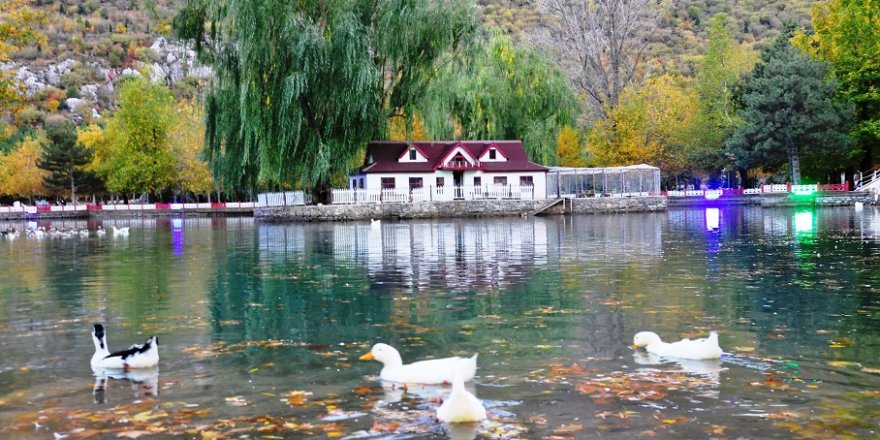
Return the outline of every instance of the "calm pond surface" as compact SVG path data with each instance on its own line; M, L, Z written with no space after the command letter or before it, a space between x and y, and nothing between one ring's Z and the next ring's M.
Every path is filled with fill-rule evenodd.
M131 225L131 236L0 240L0 437L5 439L68 438L421 438L673 438L876 438L880 429L880 211L831 208L808 210L724 208L671 210L656 214L366 223L265 225L247 218L108 220L103 225ZM457 427L453 433L434 421L434 410L449 388L413 387L403 390L378 381L379 363L356 361L376 341L398 346L405 361L480 352L474 390L489 409L490 419L480 425ZM159 371L110 377L103 392L93 392L91 323L104 322L112 350L158 335L161 358ZM649 358L630 347L634 332L653 329L668 341L718 331L726 354L721 361L674 363ZM95 228L97 223L66 221L47 224Z

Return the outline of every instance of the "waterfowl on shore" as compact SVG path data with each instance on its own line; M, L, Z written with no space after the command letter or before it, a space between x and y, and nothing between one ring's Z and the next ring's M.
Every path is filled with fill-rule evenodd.
M465 389L464 382L460 370L457 370L453 376L452 389L449 396L443 402L437 411L437 419L446 423L470 423L480 421L486 419L486 411L481 401L474 395Z
M131 346L127 349L111 353L108 346L105 330L102 324L96 323L93 327L92 335L95 348L95 352L91 360L91 367L94 369L119 369L148 368L156 366L159 360L158 347L158 340L156 336L150 336L144 344L136 344Z
M97 237L98 236L101 237L106 235L106 232L101 225L98 225L95 232Z
M709 359L717 359L721 357L722 351L719 345L717 332L711 332L709 337L695 340L685 339L672 343L663 342L656 333L644 331L638 333L634 336L633 343L634 348L644 348L650 353L665 357L696 360Z
M129 232L129 227L126 227L118 228L114 225L115 226L112 226L113 231L113 235L114 237L119 236L128 236Z
M474 354L471 358L452 357L439 359L421 361L410 364L404 365L398 351L389 345L380 343L373 346L370 352L361 356L359 360L375 360L382 363L383 367L380 373L380 378L387 381L403 383L426 384L452 383L454 374L459 370L463 382L470 381L475 375L478 354Z

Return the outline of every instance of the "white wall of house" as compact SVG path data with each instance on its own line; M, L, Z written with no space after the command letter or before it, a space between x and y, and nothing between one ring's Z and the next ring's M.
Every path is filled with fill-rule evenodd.
M482 186L490 185L494 184L495 177L506 177L507 185L520 185L520 178L524 176L531 176L535 189L535 199L546 199L546 172L494 172L472 171L466 171L464 177L464 185L469 186L474 185L474 177L480 177Z
M437 186L436 177L443 177L445 187L454 187L454 177L452 171L438 170L434 173L390 173L384 174L374 173L352 176L350 180L350 188L360 188L360 178L364 181L364 189L377 189L382 188L382 178L394 178L396 189L409 189L410 178L422 178L422 185L426 188L432 188ZM546 185L546 172L499 172L465 171L463 177L462 186L468 187L475 186L474 178L478 176L481 180L480 186L484 188L494 186L496 177L506 177L507 184L516 187L521 185L521 177L526 176L532 177L535 199L545 199L547 194Z
M453 175L451 171L443 171L439 170L434 173L390 173L386 174L376 173L366 174L366 188L382 188L382 178L395 178L395 188L399 189L404 188L409 188L409 182L410 178L422 178L422 183L423 187L432 187L436 186L436 181L437 177L444 177L444 186L453 186Z

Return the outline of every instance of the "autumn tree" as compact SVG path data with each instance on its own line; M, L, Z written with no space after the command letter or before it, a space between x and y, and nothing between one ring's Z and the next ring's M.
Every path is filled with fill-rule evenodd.
M539 3L546 16L538 39L545 46L559 53L561 62L577 89L586 95L587 107L595 117L606 118L616 109L624 89L639 81L640 69L650 37L657 29L661 15L661 3L656 0L540 0Z
M586 167L588 163L586 156L586 149L581 134L576 128L565 126L559 130L556 143L557 147L558 165L564 167Z
M27 197L32 204L34 195L49 193L43 182L48 173L37 165L42 153L42 147L39 140L35 137L28 137L22 141L7 155L0 154L0 193L5 195Z
M104 133L106 146L99 150L100 167L98 171L106 180L107 189L113 192L122 193L159 194L173 188L175 176L175 158L169 143L169 133L174 124L177 113L173 96L169 90L162 85L154 84L143 78L138 77L125 80L117 95L118 111L107 121Z
M855 104L853 133L861 150L861 167L866 170L880 160L880 85L880 5L878 1L846 0L832 0L818 3L812 9L813 34L807 35L802 33L795 38L796 45L818 59L830 62L839 85L839 92Z
M397 115L412 117L438 62L448 60L476 29L473 4L464 0L343 0L328 2L293 2L281 0L225 1L189 0L175 19L176 34L194 42L201 59L213 66L215 75L206 102L206 149L215 175L227 189L254 189L261 181L271 185L298 182L316 191L316 200L327 199L331 177L347 169L352 157L361 153L368 140L385 138L388 118Z
M725 144L741 168L761 167L769 171L776 171L786 164L793 183L800 183L803 163L807 165L808 176L822 176L825 172L842 169L851 160L852 146L847 134L849 119L852 113L852 103L837 101L837 81L829 76L830 64L814 59L791 44L788 33L776 38L773 44L763 51L759 62L752 73L744 77L738 97L741 107L739 114L742 122Z
M45 44L46 37L40 30L46 19L45 15L42 11L30 7L32 0L3 0L0 4L0 63L8 61L11 53L23 46L32 43L40 43ZM21 84L15 79L13 70L1 70L0 75L0 113L4 113L16 108L21 102L23 97Z
M175 172L175 189L176 193L203 195L211 193L213 188L213 179L207 163L201 158L204 148L204 137L205 131L204 114L200 106L194 106L192 102L185 101L178 103L176 111L177 116L169 132L169 141L174 158Z
M75 127L72 123L65 121L48 125L46 129L47 141L37 166L48 172L43 180L46 187L54 191L70 190L70 197L74 204L77 202L77 189L81 187L94 188L97 184L97 180L91 172L85 170L85 166L91 162L93 155L93 151L77 143L77 132Z
M633 85L625 89L621 95L619 105L603 120L598 120L590 130L588 138L588 147L593 165L601 166L622 166L645 163L660 167L667 173L673 174L683 171L687 165L686 160L688 153L690 127L694 125L697 116L698 98L692 89L681 84L681 79L664 75L648 80L643 87Z
M529 48L515 46L509 37L496 34L487 41L477 40L469 52L471 56L450 64L440 71L430 88L423 112L430 131L435 138L500 139L522 139L531 160L545 164L556 164L556 138L560 126L574 124L580 109L579 104L562 72L548 60Z

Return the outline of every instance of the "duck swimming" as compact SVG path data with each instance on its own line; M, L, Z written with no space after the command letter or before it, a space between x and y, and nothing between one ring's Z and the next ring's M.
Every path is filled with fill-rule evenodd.
M633 348L644 348L650 353L665 357L696 360L711 359L717 359L721 358L722 350L719 345L717 332L711 332L709 337L695 340L685 339L672 343L663 342L657 334L652 332L643 331L638 333L634 336L633 343Z
M91 367L94 369L125 369L148 368L156 366L159 360L158 345L158 340L156 336L150 336L144 344L136 344L131 346L127 349L111 353L108 346L105 330L102 324L96 323L93 327L93 331L92 335L96 350L91 360Z
M483 420L487 417L485 408L482 403L476 396L465 389L464 382L459 370L454 373L454 379L452 383L452 390L449 396L437 410L437 419L446 423L468 423L477 422Z
M453 383L455 371L461 371L462 382L471 381L476 373L477 353L470 358L452 357L447 358L421 361L410 364L404 365L398 351L389 345L380 343L374 345L369 353L365 354L358 359L363 360L375 360L382 363L383 367L380 373L380 378L387 381L403 383L422 384L430 384Z

